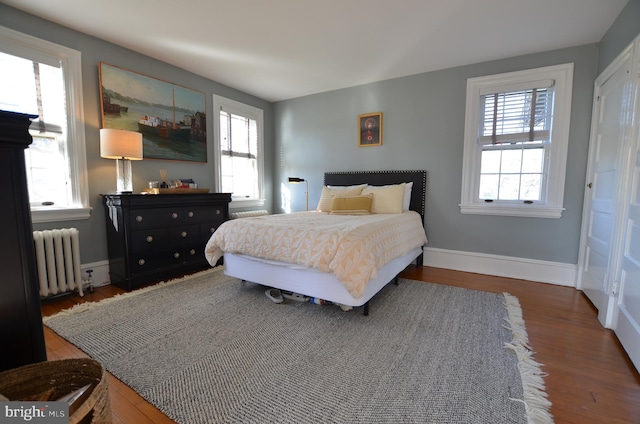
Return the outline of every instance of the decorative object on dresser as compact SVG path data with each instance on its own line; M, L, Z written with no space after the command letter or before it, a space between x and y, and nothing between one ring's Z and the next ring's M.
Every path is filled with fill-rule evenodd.
M0 147L2 151L0 158L0 176L3 182L0 190L3 206L0 210L0 227L2 234L0 245L0 264L3 274L0 284L0 337L4 342L4 347L0 351L0 371L46 360L46 353L40 305L33 238L33 232L28 194L24 151L32 141L28 131L32 119L38 116L0 111Z
M142 134L138 132L124 130L104 128L100 130L100 153L102 158L115 159L117 172L117 193L132 193L133 189L131 165L131 160L143 160L143 145Z
M208 194L154 195L127 194L123 195L103 195L103 201L105 208L111 282L128 290L135 289L146 283L155 282L205 269L210 266L204 255L204 248L211 235L221 224L229 219L229 204L232 195L228 193L206 193Z

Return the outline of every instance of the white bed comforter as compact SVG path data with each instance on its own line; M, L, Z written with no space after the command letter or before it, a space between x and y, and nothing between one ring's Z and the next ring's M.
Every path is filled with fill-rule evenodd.
M423 246L427 241L420 215L412 210L399 214L376 214L360 216L335 215L319 212L303 212L236 219L226 222L217 229L206 244L205 255L210 264L214 265L225 252L244 254L255 257L312 267L325 272L333 272L353 297L357 298L361 296L368 281L377 276L377 270L395 258L405 254L415 247Z

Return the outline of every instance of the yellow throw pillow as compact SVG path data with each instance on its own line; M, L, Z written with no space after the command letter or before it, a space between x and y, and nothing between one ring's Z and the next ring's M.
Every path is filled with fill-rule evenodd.
M344 187L333 186L333 187L323 186L321 196L317 208L318 211L327 212L331 212L331 204L332 198L338 196L343 197L360 195L362 191L366 184L361 185Z
M375 214L395 214L402 213L403 209L403 201L406 183L402 183L397 185L375 186L367 186L362 192L363 195L368 194L372 194L374 195L371 208L371 212Z
M331 204L331 214L342 214L359 215L370 214L373 197L373 193L368 195L341 197L333 197Z

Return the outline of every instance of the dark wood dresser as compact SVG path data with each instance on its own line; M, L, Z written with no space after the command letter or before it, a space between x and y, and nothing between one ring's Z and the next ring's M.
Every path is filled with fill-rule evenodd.
M0 177L3 182L0 189L3 205L0 209L0 228L2 236L0 240L0 267L2 274L0 281L0 337L3 341L3 346L0 350L0 371L47 360L46 353L37 274L25 163L25 150L33 140L28 131L32 119L36 116L0 111Z
M107 234L111 283L129 290L135 289L146 283L157 282L187 274L210 267L204 255L204 248L211 235L219 225L229 219L229 204L232 196L228 193L210 193L206 194L115 194L103 195L106 216Z

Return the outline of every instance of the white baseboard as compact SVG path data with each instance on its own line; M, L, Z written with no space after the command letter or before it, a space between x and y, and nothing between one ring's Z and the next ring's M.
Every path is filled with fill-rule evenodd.
M577 271L577 265L513 257L441 249L424 247L424 265L433 267L505 277L546 283L571 287L575 287Z
M93 262L94 263L81 264L82 279L85 280L88 278L87 270L92 270L93 287L97 287L102 286L110 284L109 267L109 263L106 259L105 261Z
M546 283L564 286L575 287L577 271L577 265L512 257L425 247L424 252L424 265L433 267L505 277ZM94 288L110 284L109 267L109 262L105 260L81 265L83 279L87 278L86 270L91 268Z

